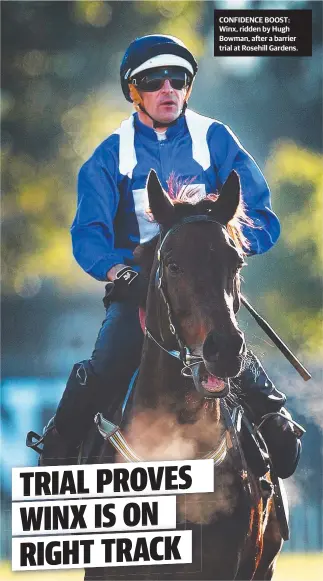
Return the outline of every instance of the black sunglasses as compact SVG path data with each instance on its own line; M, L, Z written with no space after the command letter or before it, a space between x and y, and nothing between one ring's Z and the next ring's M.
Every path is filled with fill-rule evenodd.
M187 86L189 86L191 82L191 78L185 70L171 68L165 68L146 72L141 76L134 77L129 81L141 91L146 92L154 92L161 89L166 79L168 79L173 89L180 90Z

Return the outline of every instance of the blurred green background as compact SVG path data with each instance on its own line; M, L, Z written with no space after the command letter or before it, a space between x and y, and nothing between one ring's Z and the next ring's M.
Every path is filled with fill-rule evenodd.
M278 387L286 391L297 419L306 424L307 430L301 464L296 476L288 482L296 530L304 529L305 541L292 536L291 550L318 550L322 548L322 324L322 219L323 215L322 120L322 2L204 1L44 1L2 2L2 324L3 432L2 436L4 509L1 525L6 532L2 553L8 555L9 468L15 461L17 466L36 461L24 451L23 430L39 428L50 417L73 363L89 356L104 313L101 303L103 284L93 280L80 269L72 257L69 229L76 207L75 183L78 169L102 140L111 133L133 109L124 99L119 84L119 63L126 48L134 37L155 32L173 34L181 38L198 58L199 70L190 101L190 108L228 124L261 167L271 187L273 206L281 221L282 235L275 248L263 256L251 258L244 272L244 293L313 373L313 379L306 385L244 312L240 318L250 345L261 358ZM234 8L311 8L313 16L313 57L213 57L213 9Z

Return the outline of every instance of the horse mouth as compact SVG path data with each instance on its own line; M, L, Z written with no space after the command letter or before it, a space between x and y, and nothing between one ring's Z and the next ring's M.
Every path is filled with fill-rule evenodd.
M198 392L207 397L225 397L228 395L230 388L230 383L228 378L221 378L211 374L207 370L204 364L201 364L193 368L193 378L195 386Z
M212 392L220 392L225 388L226 384L225 380L222 379L209 374L207 374L206 378L205 378L201 380L201 384L205 390Z

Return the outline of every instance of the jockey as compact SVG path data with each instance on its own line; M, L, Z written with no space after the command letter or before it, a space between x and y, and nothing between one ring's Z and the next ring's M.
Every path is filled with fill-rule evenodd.
M120 70L122 92L126 99L134 105L135 111L120 127L101 144L80 170L78 184L78 207L71 230L74 256L84 271L99 281L108 281L109 294L105 319L99 332L91 359L74 365L56 414L44 430L44 446L41 463L57 464L80 444L92 422L96 412L101 411L110 417L123 400L130 380L140 361L143 337L138 314L138 300L141 278L134 263L133 251L136 246L153 238L159 227L149 219L146 180L151 167L155 170L165 190L173 176L180 178L202 197L220 189L233 169L240 177L242 195L247 215L257 227L244 226L244 234L249 241L248 255L261 254L270 249L278 239L280 231L278 219L272 211L268 186L259 168L230 129L218 121L200 115L186 108L198 67L195 58L178 38L161 35L148 35L133 41L124 55ZM294 472L298 462L301 445L287 411L283 407L287 398L273 386L256 357L250 353L250 366L240 375L239 382L244 402L255 423L259 424L266 413L279 412L264 423L262 430L277 475L286 478Z

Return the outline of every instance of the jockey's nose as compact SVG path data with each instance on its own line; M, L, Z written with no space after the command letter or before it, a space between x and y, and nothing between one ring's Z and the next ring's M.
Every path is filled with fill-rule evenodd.
M164 83L162 87L162 91L167 92L173 92L173 88L171 84L169 79L165 79Z

